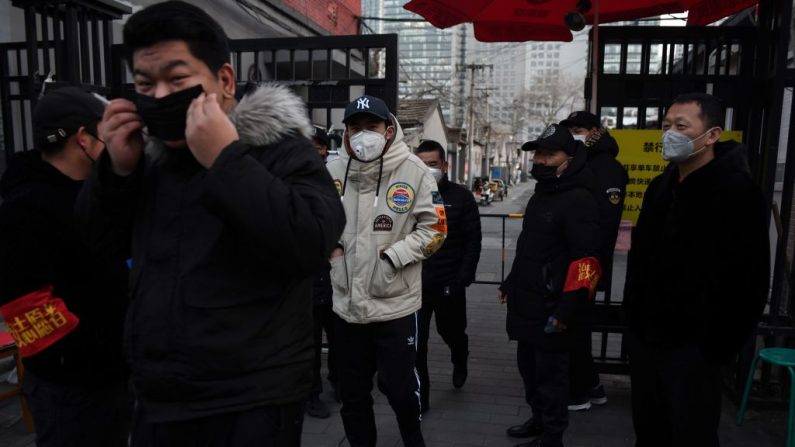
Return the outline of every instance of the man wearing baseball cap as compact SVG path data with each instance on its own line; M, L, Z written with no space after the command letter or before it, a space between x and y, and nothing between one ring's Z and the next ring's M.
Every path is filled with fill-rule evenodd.
M52 90L39 100L33 111L32 120L35 149L15 154L0 182L0 194L4 198L0 210L0 312L22 354L25 370L23 391L31 407L38 446L126 446L130 412L126 368L122 351L122 329L127 300L127 271L123 258L106 253L91 253L78 232L81 225L73 217L74 204L83 182L91 173L93 163L104 149L104 143L97 138L97 128L105 107L98 98L76 87L64 87Z
M533 441L519 445L523 447L562 447L562 437L568 423L568 377L569 353L580 329L583 309L592 297L601 272L597 254L599 240L598 211L591 189L592 175L586 164L585 147L574 140L566 127L554 124L546 128L538 139L525 143L521 149L533 152L533 167L531 173L538 181L534 194L528 202L511 272L499 288L498 298L501 303L508 302L507 327L509 338L517 341L517 363L525 388L525 399L532 409L533 417L521 424L508 428L507 435L514 437L537 437Z
M575 111L559 124L565 127L572 133L574 139L583 143L586 148L587 164L594 176L594 193L599 211L600 237L599 259L603 270L603 276L597 287L598 291L605 291L612 274L613 254L619 229L628 179L627 171L620 162L616 160L619 149L617 142L606 129L602 128L598 116L586 111ZM591 335L589 330L583 330L581 342L576 343L571 355L570 378L570 394L569 410L580 411L589 409L592 404L603 405L607 403L607 397L594 366L591 354Z
M364 95L351 102L345 109L344 152L327 166L340 194L347 222L342 236L330 259L333 294L333 309L336 315L338 371L342 403L341 415L350 446L375 446L377 436L371 396L373 374L378 371L378 387L386 396L396 416L404 446L424 446L420 423L420 384L415 368L417 344L417 312L421 306L421 283L422 261L437 251L445 240L447 229L444 206L433 176L423 162L406 145L400 125L380 98Z

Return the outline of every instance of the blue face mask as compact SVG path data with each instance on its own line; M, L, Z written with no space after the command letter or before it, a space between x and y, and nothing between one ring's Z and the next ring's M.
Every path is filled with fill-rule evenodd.
M664 160L676 163L682 162L694 156L705 149L706 145L696 151L693 143L703 137L716 127L712 127L699 136L691 140L688 136L670 129L665 131L662 136L663 147L662 156Z

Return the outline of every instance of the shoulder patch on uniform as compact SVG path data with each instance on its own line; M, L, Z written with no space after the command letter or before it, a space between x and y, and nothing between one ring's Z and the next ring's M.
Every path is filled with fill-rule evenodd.
M342 195L342 183L339 179L335 179L334 182L335 186L337 190L338 194Z
M614 205L618 205L620 203L621 195L621 189L617 188L610 188L606 190L606 193L608 197L609 202Z
M414 188L406 182L396 182L389 187L386 193L387 206L392 211L399 214L407 213L411 209L414 202L415 194Z
M439 205L444 204L444 201L442 196L440 192L436 191L432 191L432 203L435 205Z
M373 231L392 231L393 227L393 222L392 218L387 215L382 214L377 216L374 220L373 227Z

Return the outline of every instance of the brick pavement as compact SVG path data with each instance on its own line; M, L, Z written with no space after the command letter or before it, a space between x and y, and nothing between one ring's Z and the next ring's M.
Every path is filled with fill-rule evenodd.
M470 343L469 379L463 389L457 390L452 387L449 352L433 328L429 344L429 367L431 378L430 412L423 417L423 429L428 447L479 446L511 446L519 442L504 435L506 427L530 418L530 411L523 398L523 389L515 361L515 344L508 341L505 332L505 307L496 303L494 285L473 285L468 291L468 308ZM609 398L608 405L585 412L571 414L570 426L564 439L568 447L628 447L633 445L634 439L631 422L629 385L626 376L602 376ZM759 447L783 445L786 434L786 411L749 411L744 427L735 427L733 421L736 410L733 404L725 402L721 431L721 442L724 447L754 446ZM332 417L324 420L305 417L303 446L310 447L346 446L338 405L327 392L321 397L331 405ZM500 220L484 218L484 250L478 272L478 280L498 280L501 274ZM33 436L25 434L19 416L17 400L0 402L0 447L30 447L34 445ZM394 416L383 395L374 389L376 420L379 432L379 446L401 446ZM532 183L526 183L511 189L509 198L504 202L481 208L481 213L522 212L531 192ZM507 222L507 262L512 259L512 249L520 228L520 220ZM623 258L618 258L616 279L623 275Z

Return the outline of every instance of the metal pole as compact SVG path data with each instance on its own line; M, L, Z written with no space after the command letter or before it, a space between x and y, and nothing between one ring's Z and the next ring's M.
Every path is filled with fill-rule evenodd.
M470 65L466 67L471 70L470 88L469 97L469 115L468 122L467 145L465 153L465 164L464 181L468 189L472 189L472 187L469 183L469 179L472 172L472 165L474 137L474 99L475 65Z
M592 46L592 61L591 66L592 74L591 91L590 112L597 116L599 115L597 107L597 89L598 85L597 78L599 70L599 0L594 0L594 20Z

